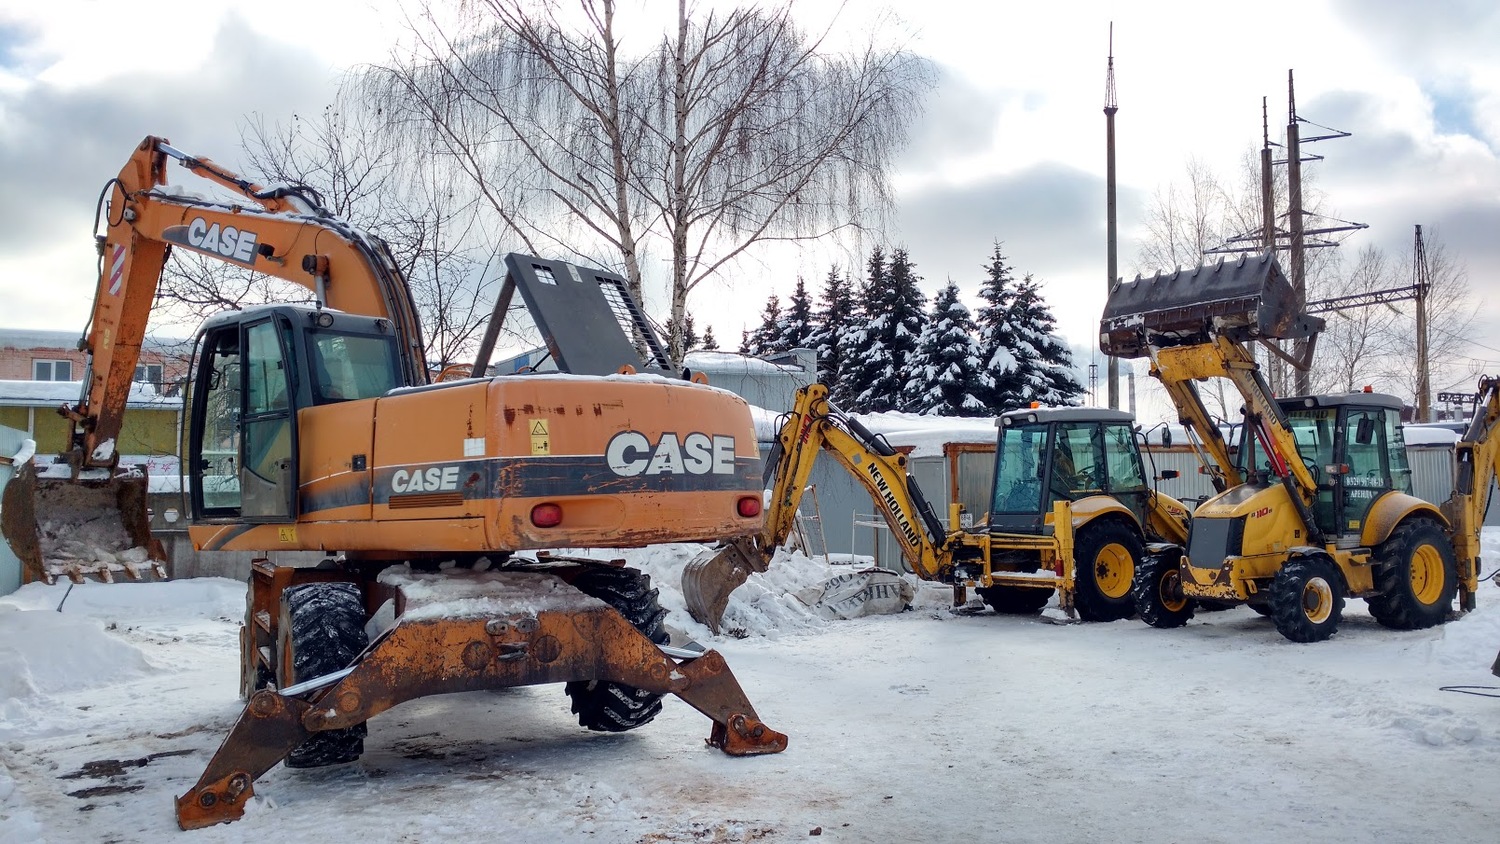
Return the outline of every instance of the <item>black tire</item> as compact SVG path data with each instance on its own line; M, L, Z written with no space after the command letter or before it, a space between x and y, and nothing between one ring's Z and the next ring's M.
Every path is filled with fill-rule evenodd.
M1145 555L1142 539L1136 531L1118 521L1108 520L1093 522L1079 529L1075 537L1074 552L1074 604L1082 621L1109 622L1131 617L1136 611L1132 590L1136 569Z
M1136 571L1133 587L1133 596L1136 611L1142 621L1155 628L1166 629L1181 627L1193 618L1197 605L1195 601L1183 595L1181 583L1181 555L1180 551L1151 554L1145 557Z
M661 712L661 695L618 683L597 680L568 682L564 690L571 700L571 711L578 716L579 725L594 731L621 732L644 726ZM583 570L571 584L586 594L606 602L655 644L665 644L670 637L663 624L667 612L659 604L658 591L650 586L650 576L635 569L594 567Z
M975 589L977 595L998 614L1034 615L1042 610L1055 593L1055 588L1034 588L1004 585Z
M1289 561L1276 573L1269 590L1270 616L1278 631L1289 640L1301 643L1308 643L1326 640L1336 632L1344 604L1344 585L1338 567L1326 557L1301 557Z
M1383 626L1400 630L1424 629L1443 623L1451 610L1457 590L1457 565L1451 542L1439 524L1425 517L1404 522L1376 549L1373 571L1375 593L1367 601L1372 616Z
M348 667L367 645L363 596L357 584L344 582L305 584L288 588L282 594L280 637L279 647L282 665L287 665L286 654L290 648L290 675L282 686L319 677ZM285 763L289 768L313 768L356 761L362 753L368 726L362 723L348 728L315 732L287 756Z

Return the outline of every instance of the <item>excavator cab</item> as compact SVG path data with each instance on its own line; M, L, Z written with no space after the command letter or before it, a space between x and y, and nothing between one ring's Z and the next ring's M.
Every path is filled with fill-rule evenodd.
M1001 417L990 519L992 529L1014 533L1042 534L1059 500L1071 503L1093 496L1110 496L1125 506L1140 524L1144 523L1149 490L1133 434L1133 418L1128 412L1091 408L1044 408L1009 412Z
M1400 399L1370 392L1343 395L1291 397L1278 400L1296 444L1297 454L1316 481L1317 491L1311 509L1317 529L1328 538L1348 544L1357 544L1375 500L1392 491L1411 494L1411 474L1400 429ZM1238 456L1245 477L1262 482L1274 481L1267 449L1253 437L1248 437Z
M386 320L306 307L280 305L225 313L206 322L198 338L190 406L188 460L199 483L192 485L190 501L195 522L294 522L298 511L298 422L302 411L334 403L375 398L402 384L395 334Z

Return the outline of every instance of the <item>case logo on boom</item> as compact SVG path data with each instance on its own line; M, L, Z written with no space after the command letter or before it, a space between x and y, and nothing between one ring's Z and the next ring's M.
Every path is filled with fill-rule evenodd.
M250 265L254 263L258 238L257 233L215 223L209 224L203 217L196 217L187 224L169 227L162 232L162 239L216 256Z
M613 473L623 476L670 474L733 474L735 470L735 439L731 436L690 433L680 440L675 432L664 432L654 445L644 433L631 430L616 434L610 441L606 450L607 465Z

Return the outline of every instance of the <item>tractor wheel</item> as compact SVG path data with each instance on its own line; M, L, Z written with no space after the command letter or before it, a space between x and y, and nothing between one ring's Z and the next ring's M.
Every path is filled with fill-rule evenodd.
M614 682L594 680L568 682L564 690L572 700L571 708L581 726L594 731L621 732L642 726L655 718L661 709L661 695ZM586 594L606 602L654 643L664 644L671 638L662 625L667 612L659 606L657 590L650 586L650 576L630 568L591 567L585 570L572 581L573 586Z
M1076 535L1074 549L1074 603L1082 621L1107 622L1131 617L1136 611L1131 591L1137 564L1145 556L1141 537L1128 527L1116 521L1102 521L1083 526Z
M1322 557L1305 557L1291 560L1281 567L1273 579L1269 590L1270 616L1279 632L1286 638L1299 643L1308 643L1326 640L1336 631L1344 604L1344 587L1338 567L1329 559Z
M1133 595L1136 611L1144 622L1159 629L1168 629L1184 626L1194 615L1197 603L1183 594L1181 580L1180 553L1161 553L1146 556L1136 571L1133 587Z
M289 675L283 678L282 687L323 676L348 667L367 645L363 596L358 586L347 582L322 582L289 587L282 594L278 649L283 670L289 669ZM287 756L285 763L289 768L310 768L352 762L362 754L367 725L362 723L352 727L315 732Z
M1051 588L1032 588L1007 585L1002 585L975 589L978 596L998 614L1034 615L1044 608L1056 591Z
M1376 549L1373 573L1376 594L1367 601L1372 616L1385 627L1403 630L1428 628L1444 622L1453 603L1457 588L1456 562L1451 543L1440 526L1430 519L1418 518L1402 524Z

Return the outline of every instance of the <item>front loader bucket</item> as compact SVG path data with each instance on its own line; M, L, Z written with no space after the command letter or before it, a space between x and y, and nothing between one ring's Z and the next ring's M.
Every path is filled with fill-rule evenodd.
M53 583L60 575L80 584L88 575L110 583L121 573L133 581L151 576L165 578L165 553L159 541L151 538L147 513L147 480L144 472L136 469L121 470L103 478L74 480L70 477L39 477L34 460L19 465L0 502L0 532L21 562L23 581Z
M1176 273L1116 282L1110 292L1100 325L1101 351L1114 357L1133 358L1147 356L1149 346L1163 347L1206 342L1219 335L1238 342L1260 339L1299 339L1313 336L1323 328L1324 320L1301 313L1293 288L1271 252L1257 257L1241 256L1238 261L1221 261Z
M718 633L730 594L747 580L752 573L766 571L767 560L755 547L753 539L744 538L729 541L699 554L684 567L682 579L682 591L687 609L693 618Z

